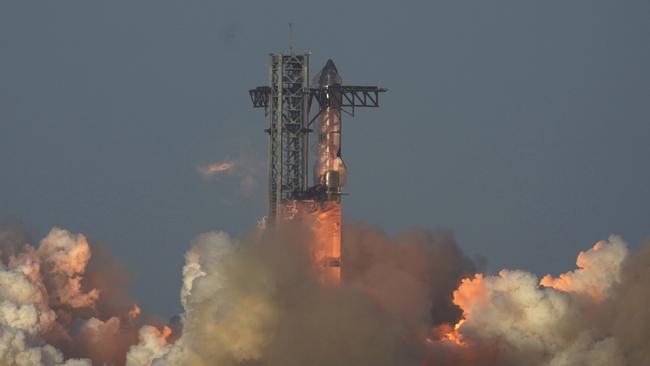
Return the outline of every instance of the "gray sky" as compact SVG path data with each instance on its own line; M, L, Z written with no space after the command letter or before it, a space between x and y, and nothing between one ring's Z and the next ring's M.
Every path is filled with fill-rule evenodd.
M467 253L487 257L490 271L513 266L542 273L572 269L577 252L616 232L635 247L650 233L650 17L650 1L432 1L409 5L394 1L351 2L259 1L29 1L7 0L0 4L0 217L20 218L39 240L54 225L85 234L93 241L103 243L133 271L133 292L146 308L167 317L180 310L178 295L184 253L195 234L219 228L239 236L265 214L265 171L259 171L253 189L242 191L236 176L207 181L198 175L196 166L218 160L245 156L248 161L264 163L266 148L264 112L251 108L246 89L266 83L266 54L287 49L287 22L294 22L295 49L312 52L313 71L333 57L345 81L355 84L376 84L389 88L380 110L361 110L355 119L344 119L343 154L351 173L343 210L346 217L378 225L393 233L413 225L451 228Z

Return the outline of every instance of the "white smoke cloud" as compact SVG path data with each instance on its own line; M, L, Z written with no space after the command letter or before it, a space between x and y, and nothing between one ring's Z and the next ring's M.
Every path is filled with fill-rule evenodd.
M471 271L471 262L462 256L449 236L411 233L401 236L397 245L383 233L367 227L349 228L346 236L356 244L349 246L354 252L348 254L349 286L339 287L322 286L318 280L309 249L310 231L298 224L271 230L254 232L238 242L223 232L214 232L201 235L195 239L186 259L181 297L184 307L182 336L172 344L155 329L142 328L139 345L131 347L127 357L129 366L195 365L200 366L217 364L221 366L248 364L292 366L338 364L407 365L417 359L418 350L423 351L423 338L413 348L404 341L427 331L432 316L450 320L447 316L448 308L440 304L434 315L430 313L434 307L434 294L447 292L447 302L451 301L450 292L464 270ZM375 283L381 276L382 268L387 275L395 277L384 285ZM384 292L392 292L392 298Z
M578 256L576 262L578 269L564 274L557 278L547 275L541 279L541 284L548 287L552 287L563 291L588 295L595 299L603 299L612 285L620 281L620 276L621 266L623 262L627 257L629 252L626 244L619 236L611 235L608 241L600 241L587 251L581 252Z
M24 331L10 327L0 327L0 365L7 366L92 366L91 361L74 359L64 361L61 352L49 345L45 344Z
M596 243L590 250L580 253L577 261L578 269L564 274L556 279L548 275L540 281L534 274L518 270L503 270L496 276L477 275L469 279L465 279L454 293L454 301L463 311L463 318L452 333L440 341L457 348L455 356L443 362L436 362L433 355L428 365L512 365L551 366L607 366L640 365L628 361L619 339L612 333L607 324L602 324L601 307L613 288L621 284L621 274L628 255L627 245L618 237L612 235L609 240ZM432 353L440 350L440 344L433 344ZM453 340L460 344L454 345Z
M268 339L268 329L274 317L271 298L273 287L263 268L245 268L252 273L245 275L246 289L236 287L231 278L233 272L238 271L229 261L234 260L231 256L237 245L225 232L213 232L198 236L186 258L184 286L181 294L185 308L183 319L183 334L173 346L165 349L167 353L153 362L154 365L188 364L197 365L221 364L226 365L249 359L258 359ZM137 358L131 353L140 351L148 345L146 337L139 347L133 347L126 358ZM148 342L154 349L149 348L152 354L160 353L159 342Z
M137 332L142 323L139 319L140 309L132 304L126 305L126 299L121 290L106 283L123 277L122 269L104 255L100 255L100 266L88 272L88 267L91 257L90 246L85 236L54 227L36 249L29 244L19 225L0 221L0 366L47 365L101 365L124 366L127 349L137 342ZM100 285L111 297L100 300L100 291L90 284Z
M38 334L50 328L55 319L55 314L47 305L47 300L42 291L42 286L39 282L35 282L33 278L28 276L28 273L33 273L37 268L27 268L27 266L22 265L14 268L5 268L0 271L0 325L4 327L20 330L32 335ZM37 263L33 265L37 267Z
M198 235L186 257L180 296L183 305L182 332L163 326L134 326L140 312L128 306L122 316L84 317L78 315L97 306L101 293L84 282L91 253L86 238L55 227L37 249L0 230L0 366L91 366L90 357L98 365L157 366L182 365L233 365L286 366L348 364L444 366L644 366L650 364L650 316L646 309L650 299L650 242L639 252L632 254L620 237L612 236L578 255L577 269L555 277L548 275L540 280L536 275L520 270L503 270L496 275L473 274L473 264L464 256L447 233L430 233L416 229L391 238L378 230L361 225L348 225L344 230L344 283L336 288L319 284L309 248L311 232L296 224L254 232L237 241L221 231ZM74 329L65 328L75 321Z
M470 345L477 343L492 345L501 355L497 364L562 365L618 365L614 361L620 360L620 355L613 339L599 338L588 331L587 323L577 303L572 300L569 294L550 288L539 288L537 277L528 272L503 270L496 276L478 276L470 281L466 281L460 286L456 300L464 310L464 320L458 330L463 340ZM598 343L607 344L610 348L605 359ZM561 360L584 360L584 363L566 363ZM464 292L470 294L471 298L465 299L460 298Z
M87 293L82 292L81 285L82 277L91 255L90 248L86 239L82 234L74 235L67 231L54 227L41 242L37 252L40 259L43 273L44 282L47 288L50 300L54 306L63 305L68 305L74 308L93 307L100 295L96 288Z
M76 366L90 366L90 362L86 360L69 360L64 362L64 357L60 351L44 342L40 335L52 328L56 320L56 313L48 306L48 296L41 278L39 259L32 247L23 243L13 248L3 241L4 254L6 254L5 263L0 263L0 365L14 366L53 366L57 365ZM48 247L59 247L55 236L48 236ZM66 254L57 253L56 258L63 258ZM61 260L54 260L55 264L66 262ZM58 265L59 270L63 269L62 265Z
M25 266L19 266L12 269L6 268L0 271L0 299L10 301L19 304L29 304L33 303L44 304L46 301L40 285L26 274L34 270L38 271L38 267L32 268L28 268Z
M121 323L120 319L116 317L112 317L105 321L93 317L82 324L80 331L80 335L84 342L91 345L98 345L104 342L108 339L111 339L119 335L119 332Z
M140 329L139 336L139 344L132 346L127 355L126 366L150 366L155 359L159 359L169 353L171 346L165 338L169 336L169 332L164 332L169 328L167 328L161 332L157 328L150 326L145 326Z

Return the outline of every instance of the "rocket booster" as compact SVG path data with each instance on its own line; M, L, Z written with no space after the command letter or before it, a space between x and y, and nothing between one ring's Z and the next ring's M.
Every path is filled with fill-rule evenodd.
M317 128L318 140L316 147L316 162L314 168L314 184L321 187L325 192L326 200L339 202L342 190L346 182L346 168L341 156L341 93L340 88L342 80L333 61L329 59L317 77L319 86L323 95L325 103L321 106L320 117Z

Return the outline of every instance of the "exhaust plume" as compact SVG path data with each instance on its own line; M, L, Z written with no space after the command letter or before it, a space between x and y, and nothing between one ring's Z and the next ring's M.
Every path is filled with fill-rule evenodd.
M615 235L578 255L577 268L556 277L549 275L542 277L520 270L503 270L496 274L475 273L475 264L461 252L449 232L412 229L393 237L364 224L350 223L343 226L342 281L339 286L324 285L313 251L318 236L309 225L295 221L253 231L239 240L219 231L198 235L186 257L180 294L184 311L180 318L183 327L172 326L141 314L140 308L109 285L119 267L100 251L96 258L85 236L54 227L35 249L25 234L12 224L0 223L0 351L0 365L88 366L92 365L163 366L169 365L272 366L351 364L442 366L525 366L640 366L650 364L650 314L646 311L650 298L650 241L638 252L631 252L623 240Z
M558 277L546 276L541 280L534 274L519 270L502 270L496 275L474 274L474 265L457 247L449 233L442 231L433 233L415 229L391 238L379 230L359 224L347 224L343 231L345 263L341 287L322 286L307 243L315 239L309 228L294 223L268 230L255 232L239 241L219 232L204 234L196 239L187 259L182 297L185 310L182 336L173 344L157 333L144 333L138 346L132 348L133 356L147 354L129 366L186 364L199 365L312 365L351 364L445 366L458 365L493 366L646 365L650 354L647 322L631 321L632 314L644 314L650 291L638 285L650 279L650 243L639 255L630 256L627 246L619 237L613 236L578 255L577 268Z
M460 251L448 233L431 233L415 230L392 239L379 230L356 224L347 225L343 233L349 251L343 273L345 283L340 287L324 286L319 279L320 270L315 266L309 243L315 239L309 227L293 223L264 231L257 231L238 241L219 231L198 236L186 257L184 284L181 297L185 310L182 335L173 345L166 343L162 337L147 331L141 334L141 342L129 352L129 366L189 364L194 365L286 365L367 364L380 365L415 364L425 353L424 339L433 321L450 322L458 319L451 307L451 292L463 275L473 273L473 264Z

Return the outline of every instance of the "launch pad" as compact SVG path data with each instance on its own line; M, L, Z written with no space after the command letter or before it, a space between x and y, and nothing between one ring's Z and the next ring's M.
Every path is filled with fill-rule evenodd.
M343 85L341 77L333 61L329 59L326 64L314 78L315 87L310 87L309 54L270 54L269 59L269 70L268 85L249 90L254 108L264 108L268 123L267 133L269 137L268 150L268 205L267 224L274 225L280 220L291 219L308 212L315 217L315 232L317 244L312 253L324 272L324 282L340 282L341 255L340 238L342 188L346 182L346 167L341 156L341 111L354 117L355 109L361 107L379 107L379 97L386 89L375 86L363 86ZM309 135L315 131L317 138L315 145L316 159L313 172L313 185L309 186Z

